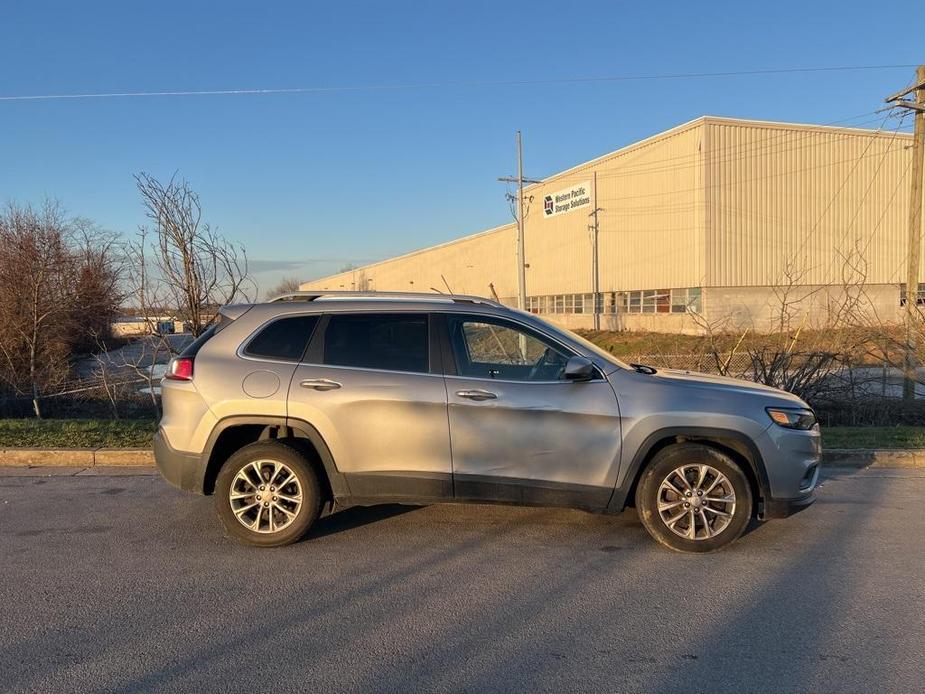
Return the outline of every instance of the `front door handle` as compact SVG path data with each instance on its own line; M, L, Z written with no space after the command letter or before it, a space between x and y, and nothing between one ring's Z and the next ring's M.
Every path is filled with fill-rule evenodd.
M459 397L477 401L483 401L497 398L496 394L485 390L475 389L470 390L460 390L455 393Z
M317 391L327 391L341 388L341 383L327 379L308 379L300 382L300 387L313 389Z

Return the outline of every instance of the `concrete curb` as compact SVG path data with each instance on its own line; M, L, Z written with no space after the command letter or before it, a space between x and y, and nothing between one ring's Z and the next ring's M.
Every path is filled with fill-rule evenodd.
M0 451L0 466L11 467L91 467L154 466L153 450L142 448L56 448L52 449L30 448L9 448ZM824 467L925 468L925 449L824 449L822 463Z
M79 467L86 468L100 466L114 467L131 466L151 466L155 464L153 450L144 448L56 448L52 449L32 448L9 448L0 451L0 466L15 467Z

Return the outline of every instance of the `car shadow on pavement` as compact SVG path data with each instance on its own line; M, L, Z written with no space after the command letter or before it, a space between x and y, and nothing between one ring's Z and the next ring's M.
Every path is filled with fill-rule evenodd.
M843 557L863 557L861 536L866 523L870 522L868 508L878 505L884 487L876 484L863 502L840 498L823 498L800 513L820 512L821 507L833 504L840 505L840 521L819 532L812 541L799 547L790 547L779 569L751 589L752 599L725 613L708 628L693 629L682 647L700 661L702 686L717 691L813 691L830 687L833 669L845 678L845 671L854 668L876 670L886 667L886 663L872 659L865 662L857 657L857 645L844 637L845 613L850 610L861 590L856 581L856 566L838 561ZM684 673L668 668L651 685L651 691L672 692L686 685ZM822 483L854 476L857 469L826 470ZM748 673L762 668L774 671L773 679L759 683L750 679ZM764 643L760 652L751 652L743 644ZM751 541L773 547L775 540L756 538ZM749 536L765 524L753 522L748 531ZM765 635L756 639L756 633Z
M337 510L318 519L307 534L299 542L304 542L369 525L419 509L421 506L414 505L384 504L383 505L350 507L342 510Z

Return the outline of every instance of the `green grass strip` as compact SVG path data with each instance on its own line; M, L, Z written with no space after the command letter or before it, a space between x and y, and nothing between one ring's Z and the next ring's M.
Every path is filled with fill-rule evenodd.
M0 419L0 448L28 447L47 448L102 447L151 447L152 437L156 429L156 422L149 420L39 419Z

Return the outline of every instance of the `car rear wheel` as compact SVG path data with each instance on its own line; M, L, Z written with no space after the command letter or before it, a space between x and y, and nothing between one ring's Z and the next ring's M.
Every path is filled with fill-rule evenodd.
M636 504L640 519L647 530L658 542L676 551L691 552L709 552L721 549L740 536L748 525L752 512L752 495L748 480L740 467L727 455L711 447L694 443L681 443L669 446L658 452L645 471L637 487Z
M321 490L317 475L310 462L296 449L278 441L263 441L247 445L231 456L221 469L216 481L215 496L216 510L226 530L237 540L246 544L269 547L287 545L301 538L317 518L321 507Z

